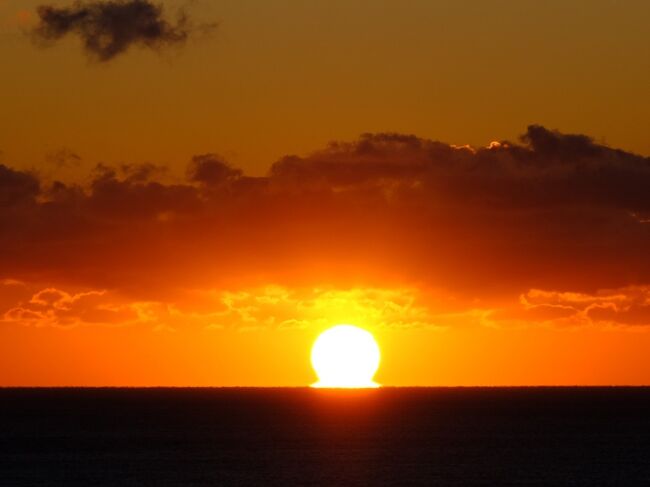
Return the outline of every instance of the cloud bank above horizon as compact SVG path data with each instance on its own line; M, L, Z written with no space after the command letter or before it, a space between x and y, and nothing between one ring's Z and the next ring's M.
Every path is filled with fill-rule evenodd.
M267 177L249 177L214 154L196 155L188 165L186 182L163 182L164 168L148 165L96 168L88 186L40 179L37 174L0 165L0 266L3 279L27 284L31 290L18 301L5 303L5 321L28 321L49 305L50 322L59 324L62 309L120 296L99 309L83 307L88 316L104 316L108 322L137 321L138 311L127 303L179 302L198 290L217 292L219 307L228 292L262 293L270 285L314 293L313 289L332 290L385 289L408 295L411 303L426 307L433 293L454 296L432 314L430 326L444 325L443 316L467 313L468 321L517 322L551 321L572 324L591 322L596 315L602 322L639 325L650 324L650 264L646 256L650 243L650 159L596 143L587 136L566 134L531 125L518 143L495 142L483 148L460 147L408 135L367 133L354 142L337 142L306 156L286 156L272 165ZM423 312L412 322L425 323Z

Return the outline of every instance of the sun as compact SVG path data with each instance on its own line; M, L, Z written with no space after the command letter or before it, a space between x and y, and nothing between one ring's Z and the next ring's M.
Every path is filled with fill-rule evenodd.
M311 353L311 363L319 379L312 387L323 388L374 388L380 385L372 380L380 364L380 350L372 334L364 329L350 325L337 325L321 333L314 343Z

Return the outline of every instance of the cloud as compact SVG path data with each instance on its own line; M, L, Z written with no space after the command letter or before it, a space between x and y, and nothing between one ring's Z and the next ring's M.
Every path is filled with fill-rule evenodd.
M162 6L153 3L148 0L105 0L103 1L79 1L68 7L58 7L50 5L41 5L37 11L39 22L32 32L36 40L45 44L53 43L70 34L76 35L81 39L85 51L93 58L101 62L106 62L125 52L132 46L136 45L156 50L168 46L184 43L193 31L185 14L181 13L174 24L164 18Z
M6 166L0 164L0 208L6 208L21 204L26 204L33 203L40 190L40 185L36 176L28 172L20 171L16 171Z
M228 319L245 321L244 308L269 306L256 303L259 290L272 283L284 289L328 289L342 291L369 289L420 289L427 297L421 305L429 310L419 318L407 314L406 323L428 323L439 327L462 322L515 321L526 315L531 322L576 323L578 319L645 324L644 304L613 308L615 301L593 303L589 310L558 296L537 297L530 289L570 291L577 296L594 296L599 289L623 289L627 300L634 289L650 285L650 224L650 159L601 145L585 136L566 134L531 125L519 142L503 141L479 148L460 147L407 135L367 134L352 142L337 142L306 156L288 156L274 163L266 177L249 177L214 154L197 155L189 163L186 181L168 182L163 169L152 165L98 166L85 186L62 181L49 183L28 172L0 165L0 276L57 289L118 293L130 302L158 302L164 315L172 312L163 305L178 302L177 296L189 289L249 293L231 308L212 300L206 310L187 309L187 314L228 312ZM303 319L276 309L276 323ZM442 293L454 297L439 304L431 297ZM205 324L225 325L213 316ZM516 301L523 294L527 303Z
M155 331L169 331L185 328L213 331L233 329L243 332L259 330L283 330L330 326L335 323L352 323L371 328L405 329L416 328L440 329L449 326L460 326L459 319L465 325L479 323L471 318L479 315L478 310L439 313L429 308L421 292L414 289L353 288L349 289L291 288L275 285L229 290L220 289L186 290L178 293L169 302L132 302L117 293L106 290L90 290L71 292L52 287L35 290L33 286L7 281L0 283L0 294L8 298L0 302L0 323L37 327L71 328L81 326L148 326Z
M650 286L628 286L617 289L600 289L590 293L532 289L521 295L518 303L490 313L488 318L492 323L506 326L519 325L541 324L564 327L589 326L629 327L650 326Z
M190 181L199 183L208 186L218 186L238 180L242 175L242 171L231 167L229 164L217 155L213 154L203 154L194 156L188 169L188 177Z
M284 158L272 167L272 176L288 182L338 188L383 187L420 188L428 193L430 203L457 203L466 206L473 203L498 207L522 208L551 207L563 204L588 204L632 210L650 210L650 198L647 189L650 179L650 166L646 158L597 144L587 136L563 134L533 124L522 137L523 146L506 142L492 144L488 147L475 149L468 146L459 147L415 137L396 134L366 134L358 141L350 143L333 143L326 149L303 158L294 156Z
M401 328L424 327L435 328L443 325L430 321L434 319L428 309L419 302L419 293L412 289L400 289L356 288L343 290L311 288L291 289L280 286L267 286L260 288L248 289L234 292L226 291L219 294L219 301L226 306L224 310L214 316L214 321L209 326L217 324L222 327L233 326L250 330L261 328L283 329L302 328L317 326L323 327L336 323L354 323L358 325L381 328Z
M23 295L14 305L5 309L0 316L0 322L6 324L17 324L25 326L65 328L71 328L84 325L107 326L118 326L147 323L146 303L127 303L105 290L71 293L55 288L44 288L28 297ZM25 285L23 293L29 289Z
M180 290L166 301L134 301L109 290L90 290L71 292L56 288L39 288L17 281L5 280L0 283L0 324L36 327L71 328L82 326L144 326L154 331L173 331L191 329L213 332L236 330L240 332L324 328L337 323L352 323L372 329L423 329L436 330L482 326L502 328L541 326L562 328L593 327L635 329L650 326L650 286L633 286L612 290L599 290L591 294L586 293L532 289L521 295L518 300L496 304L490 308L473 303L459 300L439 290L424 290L412 288L291 288L279 285L270 285L229 290L219 289Z
M57 168L61 168L74 166L78 165L81 161L81 157L77 154L69 149L63 148L58 150L51 152L47 154L45 159L47 163Z

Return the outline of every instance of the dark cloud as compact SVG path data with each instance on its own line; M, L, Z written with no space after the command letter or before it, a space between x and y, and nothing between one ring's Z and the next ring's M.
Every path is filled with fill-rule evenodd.
M87 188L60 182L46 184L27 173L0 166L0 278L31 279L37 276L47 282L116 289L150 297L175 287L215 286L245 279L301 285L324 284L378 285L403 282L452 290L474 297L517 295L532 288L581 291L650 284L650 223L650 159L601 145L584 136L563 134L532 125L519 143L499 142L484 148L459 147L411 136L370 133L351 143L335 143L308 156L288 156L275 163L266 177L249 178L214 154L196 156L189 165L186 182L164 183L156 166L99 167Z
M194 188L187 185L163 184L151 178L160 171L158 167L149 164L139 165L123 166L120 171L104 166L98 166L95 177L90 186L90 193L81 201L76 203L84 206L78 208L87 213L89 218L106 218L118 222L126 220L156 219L169 212L187 212L198 207L198 197ZM66 189L74 191L75 187Z
M237 180L242 176L242 171L231 167L228 163L218 156L213 153L194 156L188 169L188 177L190 181L197 182L207 186L215 186L220 185Z
M102 1L75 2L71 7L59 7L48 5L40 6L37 11L39 22L33 31L36 40L47 43L55 42L69 34L74 34L80 38L87 53L100 62L108 61L125 52L133 45L138 45L153 49L185 42L191 33L191 28L185 14L181 13L174 24L164 18L162 6L153 3L148 0L106 0Z
M482 206L486 204L513 207L535 207L546 208L561 204L585 204L626 209L630 211L649 209L650 165L647 158L599 145L585 135L566 135L537 126L530 126L523 137L524 146L506 142L493 144L485 148L456 147L441 143L396 134L367 134L355 143L338 143L304 158L293 156L285 158L274 165L271 172L273 177L297 183L340 188L365 186L402 187L413 193L416 185L426 200L467 205L474 201Z
M425 173L431 157L437 150L442 151L447 150L447 157L450 152L450 147L444 144L422 140L414 136L395 134L364 134L359 141L352 143L331 143L327 149L312 154L306 158L295 156L287 156L273 165L271 175L274 179L300 185L318 185L347 187L392 181L410 181L421 176Z
M39 192L40 187L38 179L34 175L27 172L17 171L0 164L0 208L4 208L16 205L22 203L33 203Z
M45 159L47 163L57 168L61 168L74 166L78 165L81 161L81 157L74 152L66 148L63 148L56 151L51 152L47 154Z

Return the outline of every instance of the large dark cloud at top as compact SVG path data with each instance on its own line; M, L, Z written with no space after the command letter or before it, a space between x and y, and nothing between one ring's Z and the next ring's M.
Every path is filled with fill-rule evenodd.
M139 45L154 49L185 42L191 32L186 16L182 13L174 24L163 17L162 7L147 0L104 0L100 1L76 2L72 6L60 8L47 5L40 6L37 10L39 21L33 32L36 39L48 43L56 41L69 34L77 35L81 40L88 54L100 61L108 61L125 52L133 45Z
M117 290L142 296L160 296L179 287L229 286L246 281L318 285L375 285L404 282L479 296L539 288L580 291L650 284L650 159L600 145L586 136L563 134L532 125L519 143L495 143L485 148L458 147L413 136L370 133L351 143L335 143L306 157L288 156L274 163L267 177L250 178L217 156L206 154L192 158L185 183L162 183L153 167L98 168L88 188L60 182L45 184L36 175L0 166L0 277Z

